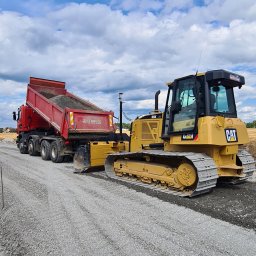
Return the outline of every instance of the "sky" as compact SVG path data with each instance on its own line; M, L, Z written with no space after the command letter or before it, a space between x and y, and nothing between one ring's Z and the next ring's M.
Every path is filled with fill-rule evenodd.
M113 110L118 117L118 93L123 92L124 110L127 117L132 119L139 115L146 114L154 108L154 95L157 90L161 90L160 99L160 107L163 111L167 89L166 83L179 77L215 69L225 69L245 76L246 83L240 90L236 88L235 93L237 104L238 115L243 121L248 122L256 119L256 10L256 2L252 0L237 1L229 0L104 0L100 1L92 0L85 1L49 0L0 0L0 127L17 126L12 119L12 114L21 104L25 104L26 87L30 76L62 81L66 82L67 89L83 98L87 99L104 109ZM124 118L124 123L129 121Z

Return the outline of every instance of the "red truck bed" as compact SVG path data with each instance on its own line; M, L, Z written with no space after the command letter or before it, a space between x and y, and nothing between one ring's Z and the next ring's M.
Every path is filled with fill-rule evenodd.
M86 138L90 134L98 135L114 132L113 117L113 112L109 111L104 111L95 105L76 96L68 92L65 88L65 83L63 82L35 78L31 77L27 89L27 94L26 103L38 113L42 117L52 125L65 139L74 138Z

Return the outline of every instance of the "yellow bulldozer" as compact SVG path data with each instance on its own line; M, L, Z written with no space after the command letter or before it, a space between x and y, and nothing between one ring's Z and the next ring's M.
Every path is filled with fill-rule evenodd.
M119 180L177 195L190 197L209 192L216 185L217 181L234 184L247 180L255 170L255 160L247 151L239 149L239 146L246 144L249 140L245 124L237 116L234 94L234 88L241 88L245 81L243 76L223 70L213 70L206 72L179 78L168 84L168 91L164 113L158 110L158 90L156 97L155 110L148 114L137 118L131 125L131 133L129 143L124 143L122 150L109 147L107 151L102 156L102 160L106 158L105 165L105 173L112 179ZM75 156L75 163L87 162L87 170L94 158L104 151L94 144L94 153L87 157L86 162L84 157Z

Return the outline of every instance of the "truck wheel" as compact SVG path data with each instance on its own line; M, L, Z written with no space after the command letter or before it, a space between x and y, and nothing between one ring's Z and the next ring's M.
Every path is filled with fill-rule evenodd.
M43 140L41 144L41 156L43 160L50 160L51 156L50 158L51 149L51 145L47 140Z
M18 144L18 147L21 154L28 154L28 150L26 146L25 147L24 142L23 144L22 142Z
M28 143L28 152L30 156L34 156L38 155L38 151L37 153L35 146L35 141L32 139L30 139Z
M63 162L64 156L62 156L60 155L61 147L59 143L57 142L59 141L55 141L51 143L50 154L50 155L52 162L56 163L60 163Z

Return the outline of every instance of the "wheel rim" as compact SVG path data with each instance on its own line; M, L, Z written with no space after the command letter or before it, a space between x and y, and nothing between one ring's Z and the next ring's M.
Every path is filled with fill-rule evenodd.
M20 151L23 151L24 147L23 143L20 143L19 146Z
M33 145L31 141L29 143L29 148L28 149L31 154L33 151Z
M52 149L52 155L53 159L55 159L57 155L57 151L56 153L57 150L54 146Z
M46 154L46 152L45 147L43 145L42 148L41 153L44 158Z

